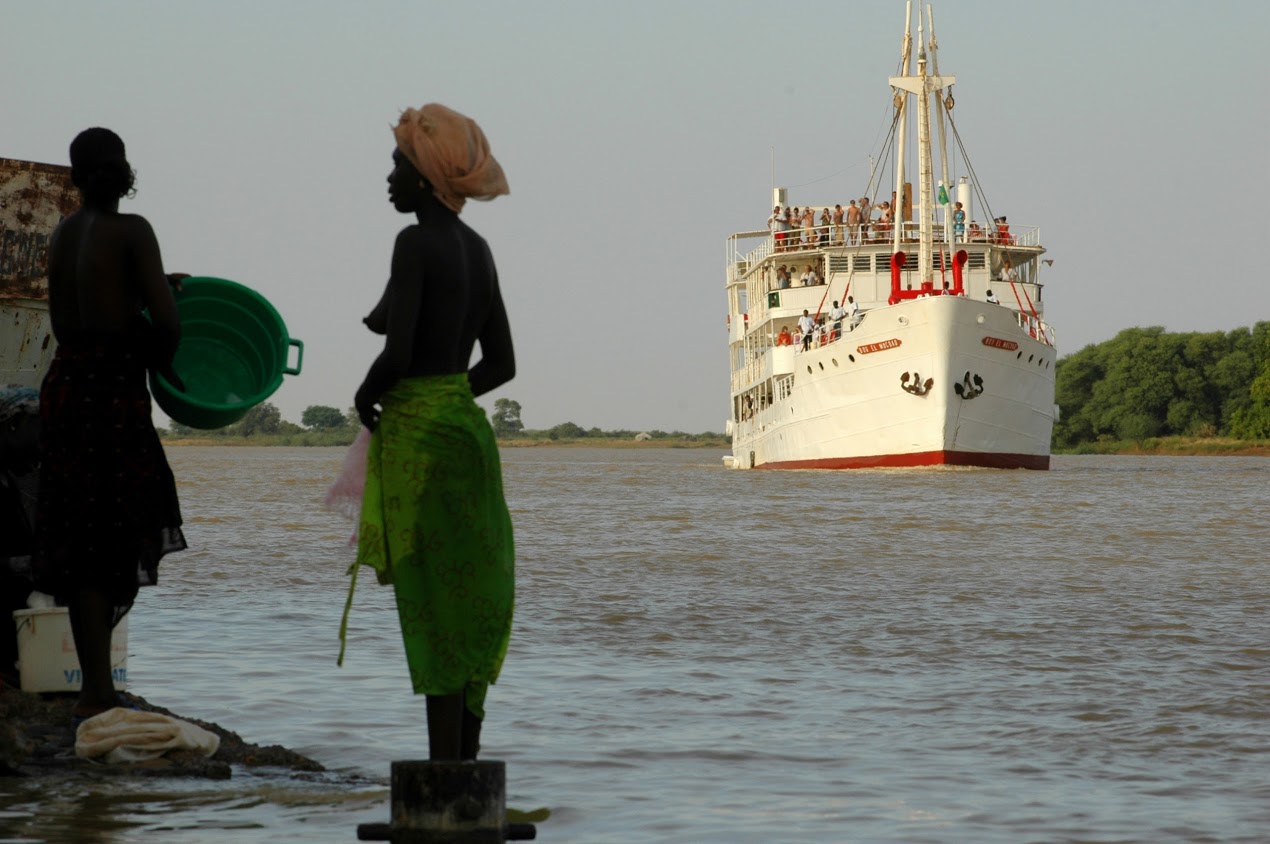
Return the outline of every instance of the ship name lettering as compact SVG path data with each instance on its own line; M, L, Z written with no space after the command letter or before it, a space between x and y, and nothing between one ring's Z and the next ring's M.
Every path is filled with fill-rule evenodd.
M1018 349L1018 343L1013 341L998 338L989 336L985 336L982 340L983 345L1001 349L1008 351L1013 351Z
M896 348L901 345L901 340L897 338L892 338L879 342L862 345L857 347L857 352L862 355Z

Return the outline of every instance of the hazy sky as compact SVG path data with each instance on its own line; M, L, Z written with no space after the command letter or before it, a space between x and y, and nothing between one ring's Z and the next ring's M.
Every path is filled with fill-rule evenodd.
M470 202L463 217L492 244L511 318L519 371L515 381L481 401L516 398L529 428L569 421L604 428L722 430L728 410L723 245L732 232L763 227L770 205L773 154L791 205L844 203L862 194L890 118L888 78L898 65L904 2L444 2L75 2L0 0L0 156L66 164L68 143L80 129L101 124L121 133L138 174L138 195L123 208L147 216L158 232L168 270L235 278L268 296L306 347L302 376L288 378L272 400L293 422L312 403L346 407L381 343L359 323L383 290L395 233L408 222L385 199L398 111L437 100L478 119L507 173L513 193L488 204ZM1231 329L1270 317L1270 288L1259 211L1270 191L1270 128L1263 92L1270 3L959 0L935 5L940 71L957 76L954 117L992 208L1017 227L1038 226L1055 265L1042 271L1047 312L1064 355L1135 325L1162 325L1173 331Z

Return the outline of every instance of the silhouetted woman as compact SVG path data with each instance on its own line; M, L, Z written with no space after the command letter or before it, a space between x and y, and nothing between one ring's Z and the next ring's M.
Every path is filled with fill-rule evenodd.
M154 231L143 217L118 212L119 200L132 191L134 177L121 139L108 129L92 128L79 134L70 146L72 180L82 195L82 207L57 226L49 245L49 311L58 348L42 386L40 398L40 476L36 523L35 585L67 606L82 673L81 693L73 711L77 717L89 717L118 705L110 662L110 631L131 608L140 586L155 584L161 556L186 547L174 481L151 420L151 403L146 384L147 369L158 370L179 386L170 366L179 340L178 317L170 285L179 278L165 276Z
M396 236L387 291L365 323L374 331L386 334L385 348L372 365L355 397L356 410L371 435L359 530L358 563L373 566L380 582L393 584L414 693L426 695L430 755L435 761L476 758L487 687L497 679L510 638L514 591L513 529L504 499L497 446L486 415L473 399L509 381L515 374L512 340L491 252L485 240L458 218L466 198L491 199L509 189L477 123L443 106L432 104L405 112L395 130L397 144L388 181L389 198L396 209L418 219ZM479 340L482 359L469 368L474 346Z

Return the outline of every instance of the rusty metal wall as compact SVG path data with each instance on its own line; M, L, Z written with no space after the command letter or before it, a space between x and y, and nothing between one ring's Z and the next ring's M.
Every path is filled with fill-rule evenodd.
M60 221L79 207L80 197L71 182L70 167L0 158L0 299L47 299L47 258L49 238Z
M80 207L79 193L70 182L70 167L0 158L0 384L20 384L38 388L55 350L47 304L47 259L49 239L59 222Z

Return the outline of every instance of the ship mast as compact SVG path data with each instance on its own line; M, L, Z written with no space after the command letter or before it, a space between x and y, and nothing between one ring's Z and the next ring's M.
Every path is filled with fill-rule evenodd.
M918 118L919 215L919 257L920 279L924 288L931 289L925 285L933 285L933 269L932 254L933 250L932 223L934 202L933 193L933 168L930 138L930 111L929 94L954 84L955 78L928 74L926 48L922 40L923 33L922 18L919 11L919 47L916 76L905 75L891 78L889 83L894 87L917 96ZM894 250L899 251L899 233L897 229ZM902 180L897 191L897 197L902 195ZM910 24L906 22L906 43L908 38Z
M944 242L949 244L953 242L952 196L953 188L950 184L948 168L949 162L947 151L945 120L947 107L943 97L936 97L937 121L939 137L941 172L940 182L949 196L944 215ZM931 69L937 77L939 73L937 54L938 46L933 19L933 7L928 2L927 11L930 34L929 48Z
M895 194L896 204L901 208L891 207L891 219L893 231L892 252L900 251L904 221L901 214L905 177L905 159L907 124L907 97L896 92L895 97L896 107L899 113L898 128L896 143L896 187ZM911 59L911 0L906 1L906 23L901 55L901 78L908 78ZM894 77L890 80L893 87L897 84Z

